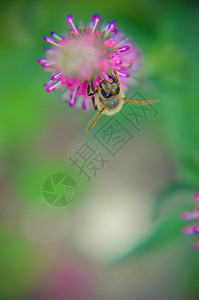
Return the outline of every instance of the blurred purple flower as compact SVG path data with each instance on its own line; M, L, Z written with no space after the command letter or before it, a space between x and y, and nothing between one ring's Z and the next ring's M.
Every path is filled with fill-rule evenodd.
M44 299L53 300L89 300L93 299L96 292L96 278L95 273L93 269L90 265L80 261L76 262L72 260L70 261L64 262L63 261L61 265L57 265L53 271L54 272L48 275L50 276L47 281L47 285L44 291L45 296Z
M199 208L197 208L191 212L184 212L181 216L182 220L191 221L191 220L193 221L194 219L195 223L192 225L194 226L187 226L183 229L183 233L186 235L190 235L199 233ZM194 197L197 202L199 202L199 194L196 194ZM195 249L198 250L199 250L199 240L195 245Z
M92 82L96 88L101 81L100 77L104 77L108 79L107 72L112 72L115 68L119 76L122 88L126 90L127 86L126 79L131 76L135 76L136 71L138 68L138 63L140 55L135 45L131 42L120 32L116 28L116 23L114 20L98 31L97 29L100 19L99 15L95 13L89 26L75 26L73 15L67 15L67 23L70 28L70 33L62 37L51 31L51 36L45 36L44 40L53 46L47 49L45 58L39 58L38 61L44 69L54 74L49 81L44 84L48 93L62 86L67 89L62 98L67 101L72 108L76 103L78 107L82 106L83 109L89 109L91 106L91 102L86 92L88 83Z

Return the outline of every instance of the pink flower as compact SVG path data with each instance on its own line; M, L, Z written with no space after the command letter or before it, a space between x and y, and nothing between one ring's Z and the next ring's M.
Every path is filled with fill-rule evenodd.
M195 222L196 223L192 226L188 226L183 229L183 233L186 235L190 235L199 233L199 208L197 208L191 212L184 212L181 217L183 221L184 220L189 221L194 220ZM199 194L197 194L194 196L195 200L199 202ZM199 240L195 245L195 249L198 250L199 250Z
M87 85L92 81L95 87L97 88L103 76L108 79L107 72L112 72L117 69L122 89L127 89L127 78L131 76L135 76L138 68L139 54L135 45L127 39L122 33L117 30L115 21L109 23L103 28L99 30L97 28L101 17L97 14L92 16L92 20L89 26L75 26L73 16L68 14L67 18L67 22L70 29L70 33L62 37L51 31L51 36L45 36L44 40L52 46L46 50L46 58L39 58L38 61L46 70L54 74L49 81L44 84L47 92L53 91L63 86L66 90L62 97L71 107L75 105L84 109L89 109L91 105L90 97L87 96Z

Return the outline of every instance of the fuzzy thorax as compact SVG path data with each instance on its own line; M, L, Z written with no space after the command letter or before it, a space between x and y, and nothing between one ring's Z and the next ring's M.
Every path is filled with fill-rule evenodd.
M99 94L96 98L96 103L100 111L103 107L104 109L103 114L109 115L109 116L113 115L121 110L124 102L123 99L122 94L120 93L117 95L115 95L107 99L102 99Z

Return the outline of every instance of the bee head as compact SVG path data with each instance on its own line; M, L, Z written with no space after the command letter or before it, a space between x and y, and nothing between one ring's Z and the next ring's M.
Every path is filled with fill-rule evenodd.
M100 89L101 95L105 98L110 98L110 97L115 95L119 93L120 92L120 88L118 84L119 83L113 82L115 81L109 82L111 81L102 80L104 81L100 82Z

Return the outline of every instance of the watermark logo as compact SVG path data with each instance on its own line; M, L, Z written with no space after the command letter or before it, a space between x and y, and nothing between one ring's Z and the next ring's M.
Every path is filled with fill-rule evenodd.
M158 113L156 107L146 101L147 106L143 105L129 105L128 103L124 103L122 110L116 115L107 118L107 119L101 127L95 127L93 130L93 134L91 138L84 139L76 149L72 156L68 158L70 168L72 172L75 172L75 178L80 181L80 176L84 182L90 182L100 171L104 169L111 159L116 157L119 151L127 144L134 139L137 133L141 131L142 122L147 120L150 116L155 117ZM76 182L74 180L71 176L64 173L55 173L46 179L43 185L42 193L44 198L51 206L58 207L64 207L73 202L77 194L77 183L78 183L78 191L80 190L79 186L79 182ZM139 91L135 91L134 95L130 98L146 100Z
M59 173L55 173L47 177L43 185L42 190L42 194L44 198L51 206L59 208L64 207L69 205L74 201L77 194L77 188L76 183L72 177L65 173L61 172Z

